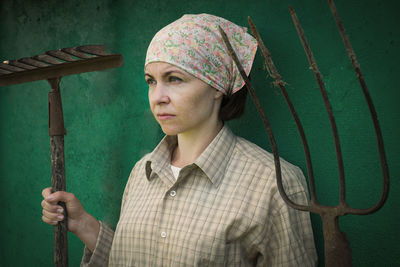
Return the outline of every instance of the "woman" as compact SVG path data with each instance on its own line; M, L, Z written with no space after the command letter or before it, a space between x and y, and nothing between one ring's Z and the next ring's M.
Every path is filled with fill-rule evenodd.
M149 102L153 114L166 136L154 150L137 162L131 173L123 195L121 214L115 233L107 226L86 213L80 202L73 194L64 192L51 193L49 187L43 191L43 221L52 225L63 219L61 206L56 205L58 201L65 201L68 213L68 230L76 234L86 245L81 266L315 266L316 259L309 214L292 209L283 202L276 187L273 159L269 153L232 133L223 122L243 114L246 92L243 81L225 47L217 28L219 24L228 35L247 73L250 71L256 50L256 42L244 29L224 19L212 15L202 14L197 15L186 15L162 29L155 35L148 48L145 66L145 79L149 86ZM282 160L282 170L285 189L295 202L307 202L306 189L303 175L298 168Z

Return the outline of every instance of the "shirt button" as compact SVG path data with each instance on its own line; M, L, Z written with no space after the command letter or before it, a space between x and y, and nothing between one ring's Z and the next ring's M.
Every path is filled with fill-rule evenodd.
M172 190L170 193L171 198L172 197L176 196L176 191Z
M161 232L161 237L164 238L165 238L167 234L165 233L167 232Z

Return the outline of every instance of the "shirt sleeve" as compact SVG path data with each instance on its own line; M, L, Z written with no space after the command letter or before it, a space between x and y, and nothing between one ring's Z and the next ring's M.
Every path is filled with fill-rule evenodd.
M94 251L92 253L85 245L83 256L81 262L81 267L104 267L108 266L110 254L112 246L114 235L114 231L109 227L105 224L100 221L100 229L99 234ZM134 176L136 167L134 167L131 173L126 186L125 185L124 193L122 199L121 210L121 214L122 214L127 199L132 178Z
M259 237L253 240L257 242L252 245L258 255L255 266L271 266L276 267L280 266L291 267L299 266L306 267L312 267L317 266L317 258L311 221L309 212L301 211L295 209L289 206L282 198L277 188L274 188L270 193L271 200L270 211L263 215L266 224L255 232ZM304 176L300 170L296 168L289 173L285 173L285 180L289 183L285 190L292 201L299 204L306 205L309 201Z
M271 226L267 240L268 242L265 246L265 257L258 262L257 266L302 266L306 267L317 266L317 258L314 241L309 212L299 211L292 208L282 201L282 205L278 208L278 212L271 216ZM306 192L300 192L288 196L296 203L304 203L306 200ZM280 197L279 193L277 197Z
M99 234L94 251L92 252L85 246L83 255L80 266L83 267L104 267L108 266L108 261L114 234L114 231L105 224L100 221L100 229Z

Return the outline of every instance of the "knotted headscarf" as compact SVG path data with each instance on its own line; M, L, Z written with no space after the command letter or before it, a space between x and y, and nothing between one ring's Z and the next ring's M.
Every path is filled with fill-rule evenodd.
M218 25L224 30L244 69L248 75L251 69L257 47L257 42L247 31L246 27L241 27L229 21L217 16L206 14L201 14L197 15L186 15L166 26L159 31L153 38L148 48L145 63L145 65L154 62L165 62L177 66L225 94L229 92L235 93L244 86L244 82L235 64L231 58L218 29Z

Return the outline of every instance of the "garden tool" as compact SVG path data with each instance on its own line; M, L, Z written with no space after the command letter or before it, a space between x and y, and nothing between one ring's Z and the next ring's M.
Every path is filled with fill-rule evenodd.
M333 134L337 160L339 174L340 196L339 202L337 206L328 206L320 204L316 197L316 193L310 153L304 131L297 114L285 88L285 84L278 72L271 58L271 54L264 44L255 26L249 16L249 23L252 33L257 40L265 61L266 68L270 76L273 77L275 86L279 87L288 105L302 141L303 148L305 153L306 162L310 191L310 200L308 205L294 203L286 194L282 184L282 180L279 156L277 146L269 123L261 107L260 101L255 94L254 90L235 53L226 35L221 28L219 29L226 45L245 82L247 87L266 128L273 152L278 190L281 196L286 203L293 208L298 210L316 213L320 215L322 219L325 251L325 266L330 267L347 267L352 266L352 259L349 241L345 233L340 231L339 226L339 217L347 214L362 215L370 214L380 209L384 204L387 199L389 190L389 174L381 132L375 109L372 100L365 82L360 70L360 67L338 14L335 6L332 0L328 0L333 15L360 83L364 95L369 108L373 123L377 140L383 179L382 195L375 205L366 209L351 208L346 201L345 186L344 169L342 156L338 133L330 102L320 73L314 58L296 14L292 7L289 8L294 23L319 87L328 115Z
M59 84L62 77L69 75L102 70L121 66L123 62L122 55L116 54L107 54L105 46L99 45L86 45L84 46L65 48L47 52L33 57L4 61L0 65L0 86L4 86L34 81L41 80L46 80L49 82L51 89L48 95L49 119L50 150L51 154L51 175L52 191L66 191L65 171L64 148L64 136L66 133L64 126L61 97ZM59 203L64 209L64 220L58 223L54 228L54 265L57 267L68 267L67 221L67 217L65 203Z

